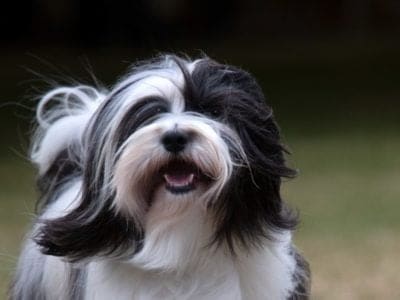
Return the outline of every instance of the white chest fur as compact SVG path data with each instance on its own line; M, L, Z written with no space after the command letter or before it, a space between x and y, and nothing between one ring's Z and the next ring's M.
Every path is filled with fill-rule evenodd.
M205 261L197 268L180 273L156 270L145 271L129 264L106 261L91 263L88 268L88 275L86 288L85 299L114 299L118 294L118 299L151 300L161 299L170 300L176 299L185 300L227 299L232 300L270 300L286 299L290 290L294 287L292 276L295 266L294 258L282 249L267 249L233 259L216 252Z

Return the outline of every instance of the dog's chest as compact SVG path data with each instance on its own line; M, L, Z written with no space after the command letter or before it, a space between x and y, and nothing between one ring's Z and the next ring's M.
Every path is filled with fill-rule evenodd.
M169 274L145 273L141 271L134 270L130 267L118 267L102 264L97 264L89 267L85 299L95 299L97 300L114 299L117 294L119 299L150 300L172 300L176 299L183 300L198 300L223 299L242 300L238 273L229 268L220 272L208 273L201 272L177 276Z
M117 264L109 262L89 264L85 299L114 299L117 294L119 299L150 300L207 300L211 299L226 300L269 300L286 299L289 291L293 289L292 273L294 268L293 257L282 251L274 254L268 251L264 251L256 257L247 257L238 264L219 258L214 261L210 258L210 263L204 266L200 266L192 271L177 275L172 273L152 271L148 272L135 268L131 265Z

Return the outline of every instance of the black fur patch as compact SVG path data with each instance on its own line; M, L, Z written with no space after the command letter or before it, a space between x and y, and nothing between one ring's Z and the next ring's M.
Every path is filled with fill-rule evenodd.
M296 268L293 277L294 282L297 282L294 290L288 298L288 300L308 300L311 292L311 274L309 265L305 259L301 256L295 248L292 248L292 254L295 258L296 262Z
M45 220L40 229L39 233L35 238L36 243L40 246L43 253L49 255L68 257L72 261L77 261L84 258L96 255L117 255L122 253L133 246L140 247L140 242L142 239L142 231L137 229L133 221L116 214L109 206L110 202L105 206L93 217L93 212L89 204L86 199L79 207L63 217L53 220Z
M292 212L281 200L280 191L281 177L294 177L296 172L285 165L284 155L285 150L280 141L279 129L274 119L271 108L267 106L261 89L253 77L246 72L234 67L219 64L209 59L205 59L196 65L194 71L190 75L181 62L177 60L185 76L186 86L184 93L186 100L186 110L198 112L227 124L236 131L240 138L249 162L248 168L236 166L232 179L219 200L213 208L216 215L217 225L215 236L215 241L220 242L226 241L233 252L234 239L247 249L260 243L262 237L270 237L270 231L294 229L297 223L297 214Z

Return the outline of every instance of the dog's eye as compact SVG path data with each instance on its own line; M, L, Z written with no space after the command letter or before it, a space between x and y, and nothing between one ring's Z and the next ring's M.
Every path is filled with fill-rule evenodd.
M210 116L208 117L217 118L222 116L223 110L219 107L213 106L215 107L203 107L199 110L204 114Z
M152 98L147 98L140 101L131 107L126 113L124 117L121 121L120 125L118 129L120 143L139 128L151 122L161 114L169 111L169 105L167 101L161 98L151 97Z
M156 99L150 98L152 99L147 99L142 102L137 104L137 108L136 109L131 116L132 118L136 120L136 122L134 123L141 124L146 123L150 120L162 113L168 112L169 108L169 107L166 101L165 100L156 98Z

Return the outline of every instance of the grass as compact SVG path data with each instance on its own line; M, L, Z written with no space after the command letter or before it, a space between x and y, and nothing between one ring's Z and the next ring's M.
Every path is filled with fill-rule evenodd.
M369 233L373 229L387 228L400 229L400 221L398 216L400 189L400 175L398 171L400 160L397 153L400 148L400 141L396 136L374 135L357 136L350 135L344 136L316 137L298 141L294 140L292 148L294 165L300 170L299 177L285 185L285 190L288 199L300 205L305 218L303 230L308 234L315 234L322 235L330 233L339 234L344 237L352 238L356 235Z
M333 299L349 300L390 299L400 299L400 293L398 289L400 282L398 274L400 265L398 261L398 254L400 250L400 242L397 232L389 229L379 230L373 229L367 234L359 236L351 240L342 238L336 235L331 235L315 237L309 237L303 236L299 239L298 243L311 263L313 275L312 280L312 299Z
M293 160L301 172L298 178L284 184L284 194L291 203L300 209L303 222L297 235L297 242L310 262L313 273L313 299L396 299L400 297L400 291L396 288L400 283L397 271L400 267L397 257L400 249L400 238L398 234L400 227L398 215L400 208L400 174L398 170L400 159L397 154L400 147L400 140L394 135L386 134L370 135L343 134L339 136L317 137L292 141Z
M2 159L0 163L0 181L2 184L0 191L0 250L0 299L5 299L6 292L10 279L11 274L13 273L20 246L29 223L33 217L33 213L35 194L33 187L33 174L29 164L19 157Z
M400 284L398 254L400 250L400 238L398 234L400 227L400 219L398 215L400 208L400 173L398 173L400 141L395 134L356 134L345 133L321 137L287 137L292 152L291 163L301 171L297 179L283 183L283 194L293 206L299 208L303 221L296 236L296 242L311 264L313 275L313 299L392 299L400 297L400 293L396 287ZM5 185L1 188L0 233L0 294L4 295L9 279L14 267L21 241L28 224L32 218L34 191L32 187L33 175L31 168L21 157L1 161L0 181Z

